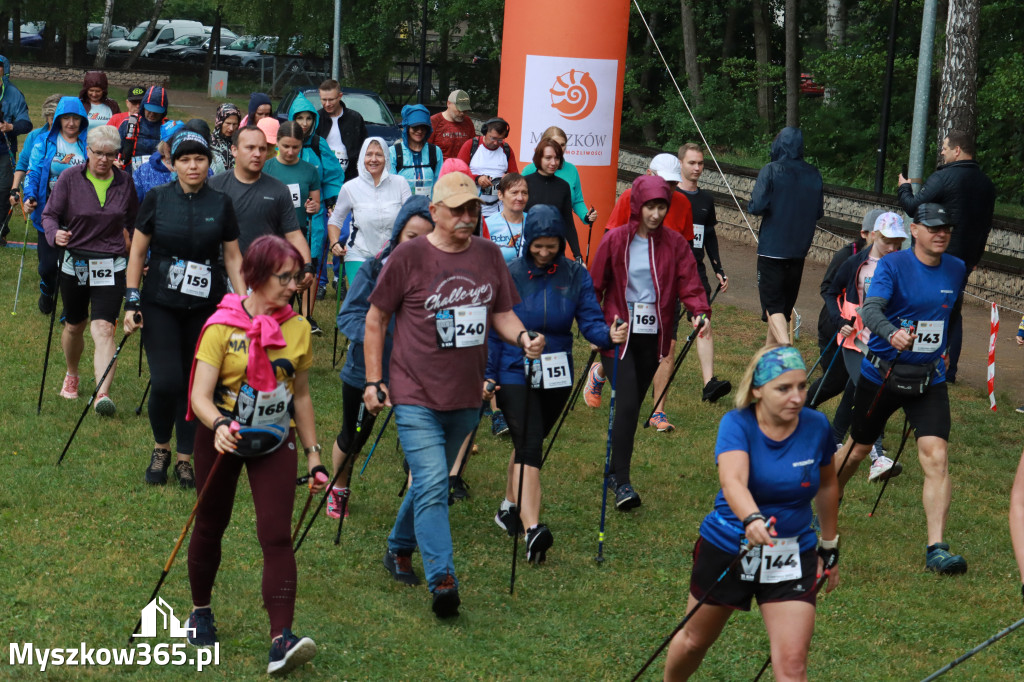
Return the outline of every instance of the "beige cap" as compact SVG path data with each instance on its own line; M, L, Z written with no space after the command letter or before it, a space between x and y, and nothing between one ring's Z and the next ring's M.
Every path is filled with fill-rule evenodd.
M435 204L442 204L450 208L457 208L471 201L480 201L477 187L469 176L461 172L456 171L444 175L434 183L431 201Z
M457 109L461 111L471 111L471 102L468 94L463 90L455 90L450 95L448 99L448 103L454 103Z

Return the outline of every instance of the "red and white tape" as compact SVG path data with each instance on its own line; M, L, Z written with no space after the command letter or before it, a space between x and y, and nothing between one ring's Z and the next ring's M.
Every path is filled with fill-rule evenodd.
M987 377L987 386L989 394L991 410L996 411L996 401L994 392L995 351L997 337L999 326L999 316L996 303L992 303L991 307L990 340L988 354Z

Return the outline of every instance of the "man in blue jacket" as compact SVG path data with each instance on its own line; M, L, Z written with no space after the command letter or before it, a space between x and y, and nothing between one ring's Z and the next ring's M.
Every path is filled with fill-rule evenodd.
M760 170L748 207L749 213L762 216L759 235L757 277L763 319L769 323L767 343L789 344L788 323L799 292L804 262L812 242L816 221L823 216L823 184L820 172L803 159L804 147L802 132L798 128L786 127L776 136L771 149L771 162Z
M10 64L6 57L0 55L3 71L0 83L0 143L0 187L12 187L15 159L17 149L17 136L29 133L32 127L25 98L19 89L9 82ZM5 245L11 211L8 211L0 226L0 246Z

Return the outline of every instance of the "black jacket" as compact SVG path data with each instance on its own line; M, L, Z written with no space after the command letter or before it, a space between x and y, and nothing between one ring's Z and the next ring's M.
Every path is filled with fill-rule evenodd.
M866 249L863 239L858 238L855 242L849 243L835 253L827 268L819 290L820 295L825 299L836 275L843 263L853 255ZM819 348L823 351L834 339L839 329L833 322L827 305L823 305L819 314L818 327L818 340Z
M964 259L968 273L977 265L984 253L988 236L991 229L995 198L995 188L990 179L983 173L975 160L964 160L942 165L923 183L918 193L914 195L910 184L906 183L898 187L898 198L901 208L913 218L918 206L923 203L937 203L942 205L950 215L955 224L946 253Z
M345 171L345 182L357 178L359 165L356 158L368 133L365 123L361 115L351 108L342 106L342 115L337 119L340 136L349 156L349 162ZM333 119L322 108L317 111L318 119L316 133L327 141Z
M571 195L571 188L565 180L554 175L545 176L538 172L534 172L524 176L528 187L529 197L525 209L528 213L532 206L544 204L554 207L561 215L564 225L564 233L574 257L578 259L582 255L573 217Z

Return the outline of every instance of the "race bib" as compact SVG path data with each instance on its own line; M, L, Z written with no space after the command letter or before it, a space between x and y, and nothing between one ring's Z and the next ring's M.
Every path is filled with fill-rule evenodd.
M429 197L431 193L431 187L424 184L423 185L424 181L417 181L414 190L414 194L417 196L424 196Z
M256 391L250 384L243 384L240 389L236 401L236 416L240 424L248 426L263 426L277 424L291 419L287 409L291 399L291 395L285 382L278 382L277 386L273 391L267 392Z
M88 264L88 278L90 286L114 286L114 258L107 258L105 259L89 259Z
M542 371L544 389L550 389L568 387L572 386L572 377L570 371L568 359L566 351L557 353L541 354L540 363Z
M918 353L928 354L938 351L942 348L943 336L943 321L918 321L916 325L916 336L912 351Z
M775 538L774 546L762 545L760 583L776 583L800 579L802 575L800 556L799 538Z
M639 334L656 334L658 331L658 323L655 304L637 302L632 304L632 322L633 332Z
M334 153L343 171L347 169L348 161L348 157L345 151L334 150Z
M76 279L79 286L88 286L89 280L89 265L87 261L78 259L80 260L75 260L73 266Z
M212 274L212 268L208 265L187 261L185 267L184 278L181 285L181 293L202 298L209 298L211 290Z
M704 242L705 226L700 224L694 224L693 228L694 232L693 247L695 249L702 249L704 246Z
M435 314L436 335L438 348L465 348L483 345L486 338L486 325L487 309L483 306L468 306L451 309L442 310Z
M292 183L287 185L287 186L294 208L298 208L302 207L301 194L301 190L300 185L296 183Z

